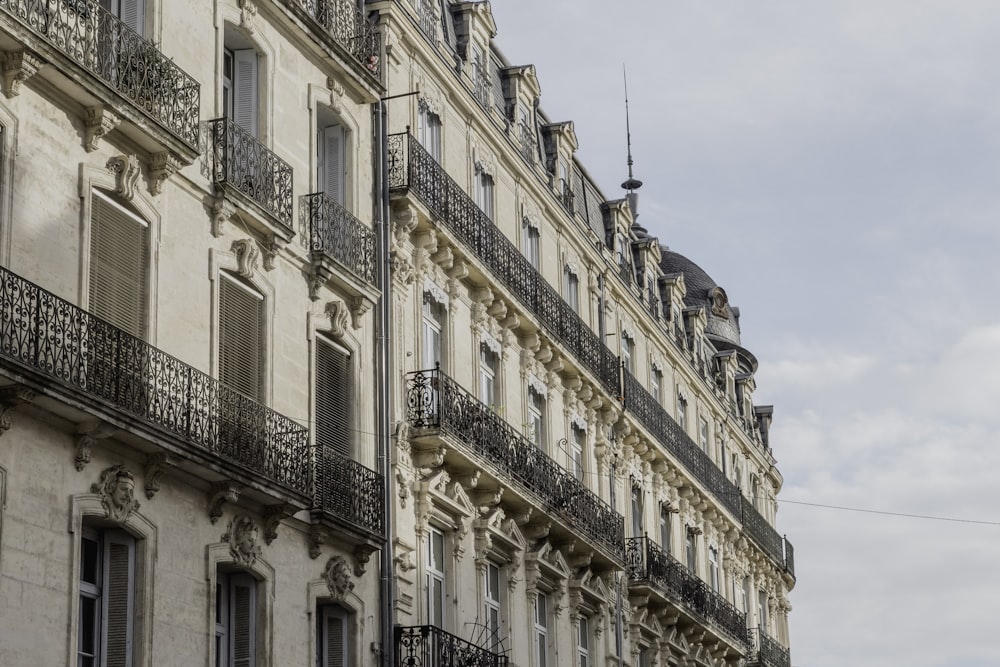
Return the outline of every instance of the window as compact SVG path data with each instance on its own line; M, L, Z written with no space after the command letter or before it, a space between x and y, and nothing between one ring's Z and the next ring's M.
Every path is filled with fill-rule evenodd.
M425 293L423 305L423 341L422 368L427 369L434 369L442 360L442 335L444 324L444 307L432 299L429 295Z
M256 663L256 601L257 583L249 574L236 572L218 572L216 584L216 602L215 609L216 635L215 639L216 667L253 667Z
M141 36L144 34L145 18L145 5L144 0L100 0L100 4L103 9L120 20L126 26Z
M545 403L545 397L533 388L529 388L528 395L528 420L529 436L540 450L545 451L547 442L546 436Z
M677 401L677 422L682 430L686 431L687 403L686 399L682 396L678 394Z
M220 276L219 315L219 380L228 387L242 393L256 401L260 401L263 395L264 347L265 338L263 330L264 318L264 297L260 293L231 276L224 274Z
M479 373L479 396L482 403L495 410L499 407L497 398L498 394L497 383L498 355L494 352L485 344L480 344Z
M346 144L346 133L343 127L332 118L320 116L317 140L317 191L326 194L328 198L342 206L346 204L345 188L347 175L345 154Z
M634 537L641 537L644 535L643 526L643 493L640 484L633 478L631 490L631 509L632 531Z
M758 477L752 474L750 478L750 487L751 501L754 508L760 511L759 494L759 486Z
M719 557L717 548L711 546L708 550L709 582L712 592L719 593L720 589L719 568Z
M579 313L579 278L574 272L567 267L565 271L565 284L564 289L565 299L567 303L574 312Z
M660 504L659 521L660 545L665 552L669 553L671 546L671 513L668 506Z
M745 577L739 583L734 576L733 581L733 594L734 604L737 609L745 614L746 622L749 628L750 619L749 598L749 578Z
M488 561L484 576L484 608L487 636L487 645L492 653L501 653L504 648L501 641L501 604L500 600L501 590L500 582L501 578L501 570L497 564Z
M720 440L719 447L719 460L721 464L721 469L724 475L728 480L728 457L727 448L726 444L724 440Z
M345 609L337 605L324 605L319 607L317 615L318 624L317 631L317 659L316 663L318 667L346 667L349 663L349 615Z
M622 363L626 371L633 375L635 372L634 362L635 344L634 340L631 336L624 332L623 331L622 338L622 348L621 346Z
M418 140L432 158L437 162L441 163L441 131L442 125L440 116L432 111L425 100L421 100L418 104Z
M540 265L540 233L538 228L526 216L522 221L522 231L523 253L532 267L538 270Z
M435 528L430 528L427 540L426 586L427 606L427 622L442 629L444 621L445 589L444 536L442 532Z
M651 394L656 404L661 404L661 398L663 375L661 371L655 368L651 369L651 379L650 384Z
M84 525L81 538L78 635L77 648L79 667L100 667L106 665L133 665L133 628L135 593L135 539L121 530L97 530Z
M638 659L638 667L650 667L651 661L651 652L649 648L644 646L640 648Z
M578 481L583 482L585 473L584 464L584 450L587 435L585 430L575 425L572 428L571 458L572 460L572 471L574 476Z
M548 632L549 624L549 602L548 595L541 593L537 593L535 603L534 631L535 643L535 667L548 667L549 661Z
M704 418L699 418L699 445L704 452L708 453L709 437L709 426L707 420Z
M257 52L238 38L231 39L227 36L223 59L223 74L222 89L223 115L234 122L241 128L253 136L258 137L258 104L259 60Z
M758 626L765 634L768 624L768 606L767 593L763 590L758 590Z
M346 458L351 457L352 427L351 357L348 352L324 338L317 335L316 356L316 443L322 454L333 453Z
M590 631L590 618L581 615L578 622L578 639L577 643L578 667L590 667L590 646L591 642Z
M148 317L149 225L142 219L98 190L94 190L91 200L90 250L89 257L89 309L95 315L141 339L146 339Z
M688 527L686 534L686 540L685 551L687 567L690 573L695 574L697 569L696 564L696 535L694 531L691 527Z
M475 180L474 185L476 205L485 213L488 218L492 220L494 216L494 181L492 176L483 170L481 165L477 164L475 170Z

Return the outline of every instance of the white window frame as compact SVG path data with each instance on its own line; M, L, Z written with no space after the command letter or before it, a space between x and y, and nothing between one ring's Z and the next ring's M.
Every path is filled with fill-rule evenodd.
M711 546L708 550L708 554L709 584L713 592L720 593L719 553L717 547Z
M768 622L767 593L762 589L758 589L758 626L763 633L767 634Z
M669 508L666 504L660 503L659 522L660 546L664 552L669 554L671 549L672 535L672 525L671 512Z
M685 551L686 565L691 574L697 574L697 536L694 530L689 526L686 531Z
M493 176L486 171L483 166L477 163L475 167L474 178L475 203L490 220L494 220L495 210L495 182Z
M259 137L260 119L260 56L256 49L251 46L242 48L227 44L223 50L222 85L222 106L223 116L231 120L255 138Z
M532 387L528 387L528 416L529 420L527 424L530 438L541 451L546 451L547 445L546 422L546 397Z
M659 369L655 368L651 368L650 379L650 384L651 394L656 404L660 405L662 400L662 392L663 374Z
M533 629L535 667L550 667L550 645L549 630L551 625L550 608L550 601L547 593L538 592L535 597L533 613L534 620Z
M433 526L428 529L425 551L425 588L427 623L443 629L446 622L445 608L447 597L446 572L446 541L444 532Z
M592 667L590 660L591 646L592 641L589 617L582 615L578 618L577 637L577 667Z
M503 570L501 566L491 561L487 561L483 579L483 600L485 620L487 634L486 643L492 653L499 653L503 651L502 640L502 634L505 621L503 614L502 598Z
M579 313L579 277L568 266L565 270L565 299L570 307L575 313Z
M426 100L420 99L418 103L418 141L431 157L439 164L441 163L442 147L442 120L439 114L431 110Z
M77 664L101 667L107 664L109 648L108 631L111 626L109 617L111 574L110 544L124 546L127 550L126 576L125 625L123 631L125 667L132 667L135 661L136 555L136 539L125 531L114 529L99 529L85 525L81 529L78 593L77 642ZM87 543L94 545L93 572L93 581L86 581L84 550ZM89 626L93 652L84 652L84 632Z
M687 411L688 407L687 400L682 395L678 394L677 399L677 422L681 429L686 432L687 420Z
M571 445L571 459L573 476L582 483L585 478L584 451L587 438L587 431L576 425L571 426L571 427L572 438Z
M444 337L445 323L445 306L435 301L430 295L425 293L422 308L422 347L421 370L433 370L439 362L443 368Z
M699 417L699 444L702 450L707 454L709 451L709 427L708 420L703 417Z
M628 335L623 331L621 338L622 342L621 349L622 361L623 365L628 372L634 376L635 372L635 342L632 337Z
M499 355L488 347L485 343L481 343L479 358L479 397L482 403L486 405L492 410L496 411L499 406L498 398L499 394L498 379Z
M317 630L317 667L346 667L352 663L351 654L351 615L349 611L340 605L328 604L319 605L317 616L318 625ZM341 623L341 641L342 651L340 662L330 660L330 645L331 641L330 628L331 619L339 619Z
M642 537L645 535L644 526L644 495L640 481L633 478L631 486L630 505L630 509L633 537Z
M540 266L540 232L539 227L531 222L526 215L522 220L522 250L525 257L532 267L538 270Z

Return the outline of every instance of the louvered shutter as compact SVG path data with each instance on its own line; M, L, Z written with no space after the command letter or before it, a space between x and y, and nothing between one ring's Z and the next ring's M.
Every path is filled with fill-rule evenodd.
M324 607L322 614L322 642L320 660L320 667L345 667L347 663L347 640L346 633L347 627L345 615L340 609L333 607Z
M132 667L132 639L134 596L134 566L135 542L132 537L120 531L107 531L104 537L105 551L103 597L104 607L104 667Z
M219 332L219 380L230 388L240 392L255 400L260 400L261 394L264 352L263 321L263 296L225 275L220 275Z
M92 313L139 338L145 338L148 314L147 299L149 240L148 225L139 218L95 190L91 199L92 206L90 244L89 289L89 308Z
M118 0L119 4L119 8L118 16L123 23L140 35L144 35L144 11L145 0Z
M258 55L253 49L234 50L234 116L233 120L243 129L255 137L258 135Z
M320 133L319 142L321 149L319 174L320 178L319 189L336 202L343 205L345 200L344 193L344 135L343 128L337 124L323 128Z
M230 594L231 607L230 620L230 637L231 641L230 654L232 667L253 667L255 663L255 591L256 585L253 579L247 575L232 575L230 582L231 587Z
M316 424L318 444L325 450L331 450L344 457L351 457L351 382L351 358L349 354L321 338L317 338L317 351Z

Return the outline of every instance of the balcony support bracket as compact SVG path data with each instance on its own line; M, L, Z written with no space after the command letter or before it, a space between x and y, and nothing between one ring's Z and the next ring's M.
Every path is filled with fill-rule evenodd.
M149 162L149 190L151 194L155 196L162 193L164 183L182 167L182 161L178 155L170 151L161 151L151 155Z
M176 461L165 452L160 452L150 455L147 459L144 469L145 484L144 486L146 498L151 500L160 489L160 482L164 473L176 464Z
M13 98L20 94L21 85L38 71L45 63L40 57L26 50L4 52L0 58L0 64L3 76L2 83L4 95L8 98Z
M208 513L211 523L214 525L223 514L224 508L226 502L236 503L243 487L241 485L229 480L223 480L214 483L210 486L208 494Z
M33 401L37 394L20 384L0 390L0 437L5 432L11 428L11 413L19 406L24 403Z
M101 104L85 108L85 135L83 146L87 152L92 152L98 149L100 140L107 134L116 128L121 122L122 118Z
M262 514L264 521L264 537L266 544L270 545L277 538L277 530L282 520L293 516L296 510L293 506L287 503L279 503L265 508Z
M76 444L75 468L81 472L91 460L93 447L99 441L114 435L117 431L116 427L100 420L92 420L80 424L77 428L77 433L81 435Z

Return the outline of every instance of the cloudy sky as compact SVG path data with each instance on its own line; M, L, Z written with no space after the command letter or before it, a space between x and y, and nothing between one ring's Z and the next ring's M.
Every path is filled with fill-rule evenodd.
M642 180L640 221L664 242L701 264L742 310L743 343L760 358L757 401L776 405L772 444L785 480L777 526L796 546L798 583L792 594L792 664L797 667L997 667L1000 658L1000 306L1000 4L994 0L492 0L500 47L514 64L535 63L542 89L542 106L553 121L574 120L583 161L609 197L618 197L625 172L622 64L627 64L636 176ZM819 508L790 501L989 522L995 525L930 520Z

